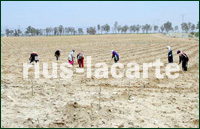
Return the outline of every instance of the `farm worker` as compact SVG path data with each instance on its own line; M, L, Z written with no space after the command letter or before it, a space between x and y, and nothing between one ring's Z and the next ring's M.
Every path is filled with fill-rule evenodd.
M173 63L173 54L170 46L167 46L168 52L168 61L169 63Z
M37 63L39 61L38 54L37 53L33 51L30 56L29 61L30 59L30 63L32 63L34 61Z
M119 56L117 52L113 50L111 50L112 54L112 59L113 57L116 64L119 60Z
M188 63L189 59L187 55L181 51L179 50L178 49L177 54L179 54L179 65L182 61L182 70L187 71Z
M82 67L83 69L84 65L84 56L81 51L78 55L77 53L77 61L79 65L79 69L80 68Z
M60 54L62 51L63 50L58 50L55 52L56 60L58 60L60 56Z
M74 59L75 57L73 55L75 51L76 50L72 50L69 55L68 58L69 63L72 65L74 64Z

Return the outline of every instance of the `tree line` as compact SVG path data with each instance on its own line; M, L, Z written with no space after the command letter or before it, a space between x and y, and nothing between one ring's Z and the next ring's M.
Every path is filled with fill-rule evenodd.
M179 29L177 25L173 27L171 22L168 21L159 27L158 25L152 25L148 24L142 25L136 24L138 25L129 25L131 26L125 25L119 25L117 21L113 24L115 25L111 28L112 27L108 24L102 25L102 27L99 23L97 26L91 27L86 28L86 34L94 35L97 34L108 34L111 30L112 32L112 34L125 34L129 32L130 33L140 33L138 32L147 33L166 33L173 32L177 33ZM45 29L38 29L31 26L29 26L27 27L25 32L24 33L19 29L12 30L6 29L5 32L6 36L20 36L24 35L29 36L39 36L46 35L44 36L55 35L81 35L85 34L82 28L75 29L74 27L65 27L61 25L57 27L48 27ZM194 32L195 30L199 31L199 21L196 25L190 22L186 23L185 22L181 24L181 28L182 32L189 33Z

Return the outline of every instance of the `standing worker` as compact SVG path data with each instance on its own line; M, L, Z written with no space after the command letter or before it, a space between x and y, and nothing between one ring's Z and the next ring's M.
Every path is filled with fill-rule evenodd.
M167 46L168 52L168 61L169 63L173 63L173 54L170 46Z
M178 49L177 54L179 54L179 65L182 61L182 69L183 71L187 71L189 58L188 57L186 54L179 50Z
M82 67L83 69L84 65L84 56L81 51L78 55L77 53L77 61L79 65L79 69L80 68Z
M30 56L29 61L30 59L30 63L32 63L34 60L36 63L39 62L39 58L37 53L33 51Z
M74 58L76 58L72 55L74 54L75 50L72 50L69 55L68 58L69 63L72 65L74 65Z
M55 53L56 58L57 62L60 56L60 52L61 54L62 50L57 50Z
M112 58L114 58L115 63L117 63L119 60L119 56L117 52L113 50L111 50L112 54ZM112 60L113 59L111 59L111 60Z

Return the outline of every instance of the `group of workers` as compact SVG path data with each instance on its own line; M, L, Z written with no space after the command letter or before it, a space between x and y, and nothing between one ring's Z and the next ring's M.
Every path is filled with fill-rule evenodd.
M81 52L77 54L77 63L78 63L80 68L83 68L84 66L84 56L82 52ZM72 65L74 65L74 58L75 60L74 54L75 50L72 50L68 56L68 62ZM58 60L61 54L62 50L58 50L55 52L56 60Z
M80 68L83 68L84 66L84 56L82 52L79 52L77 55L77 63L78 63ZM37 53L33 51L31 54L30 59L29 57L30 63L31 63L35 61L36 63L39 62L38 54ZM68 60L69 64L74 65L74 61L75 59L74 54L75 50L72 50L68 56ZM112 58L114 58L114 62L117 63L119 60L119 56L117 52L113 50L111 50L112 54ZM62 50L56 50L55 55L57 62L59 59L59 58L61 55Z
M77 63L78 63L80 68L83 68L84 66L84 56L82 52L81 52L77 54ZM34 62L35 60L36 63L39 62L39 58L37 53L33 51L30 56L29 61L30 59L30 63ZM74 65L74 58L75 60L74 54L75 50L72 50L69 55L68 58L68 62L72 65ZM61 56L61 54L62 50L57 50L55 53L56 60L58 61L60 56Z
M179 50L178 49L177 54L179 54L179 65L182 61L182 69L183 71L187 71L189 58L188 57L185 53ZM77 63L78 63L80 68L83 68L84 66L84 56L82 52L79 52L77 55ZM75 50L72 50L69 55L68 58L68 62L72 65L74 65L74 61L75 59L74 54ZM167 46L168 52L169 50L168 55L168 61L169 63L173 63L173 55L172 50L170 46ZM30 57L30 62L31 64L34 60L37 63L39 61L38 54L35 52L33 52ZM114 61L116 64L119 60L119 55L116 51L112 50L111 49L112 54L112 58L110 59L114 59ZM57 50L55 53L56 61L57 59L58 61L61 54L62 50Z

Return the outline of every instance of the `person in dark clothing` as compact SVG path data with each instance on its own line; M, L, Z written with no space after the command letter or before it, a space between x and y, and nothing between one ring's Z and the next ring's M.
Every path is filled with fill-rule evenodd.
M56 60L58 60L60 56L60 54L62 51L63 50L58 50L55 52Z
M179 65L182 61L182 69L183 71L187 71L189 58L188 57L186 54L179 50L178 49L177 54L179 54Z
M168 61L169 63L173 63L173 54L171 49L169 45L167 48L169 52L168 53Z
M112 54L112 59L113 57L116 64L119 60L119 56L117 52L113 50L111 50Z
M31 55L30 56L29 61L30 59L30 63L32 63L34 60L36 63L39 62L38 54L37 53L33 51Z
M77 61L79 65L79 68L83 67L82 68L84 67L84 55L80 52L81 53L77 54Z

